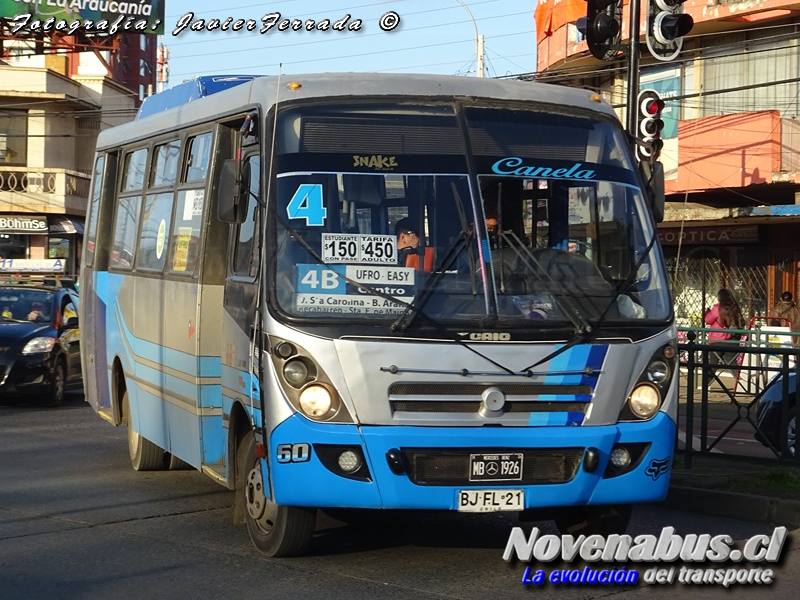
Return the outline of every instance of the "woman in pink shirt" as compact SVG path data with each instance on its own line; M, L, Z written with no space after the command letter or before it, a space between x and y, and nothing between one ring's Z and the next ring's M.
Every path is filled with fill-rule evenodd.
M721 288L718 293L718 301L705 315L704 322L710 330L707 334L706 339L708 344L721 343L731 339L734 335L727 329L744 329L745 323L741 310L731 291L726 288ZM708 361L712 366L720 363L729 364L739 351L735 349L725 351L721 349L709 352ZM715 371L712 367L705 372L704 382L708 384L714 377Z

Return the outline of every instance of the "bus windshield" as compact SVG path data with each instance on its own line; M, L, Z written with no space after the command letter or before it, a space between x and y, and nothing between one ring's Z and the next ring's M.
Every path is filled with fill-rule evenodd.
M287 111L279 118L274 238L277 262L271 279L278 310L291 318L327 323L351 320L369 324L408 322L419 312L429 318L413 321L416 327L435 321L438 325L506 328L584 326L601 320L619 325L667 320L670 314L670 301L648 209L620 131L602 118L504 107L381 105L309 107Z

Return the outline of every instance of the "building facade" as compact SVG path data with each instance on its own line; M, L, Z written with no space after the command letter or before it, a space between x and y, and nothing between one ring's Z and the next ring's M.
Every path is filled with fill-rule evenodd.
M142 99L155 88L156 36L124 35L117 52L59 52L38 55L30 42L5 43L0 61L0 259L27 258L62 258L67 272L77 275L80 265L84 222L96 139L101 130L132 120Z
M642 16L638 27L642 50L638 88L656 90L665 101L662 160L666 173L667 209L665 219L659 226L660 239L671 268L679 324L699 327L703 312L714 303L718 288L731 287L748 317L767 313L785 290L800 296L800 85L800 4L783 0L687 0L682 6L695 22L675 60L659 61L651 57L646 47L647 0L642 0ZM626 59L604 63L592 58L575 22L587 14L585 0L541 0L536 8L538 63L536 79L585 87L602 93L625 121L627 76ZM627 0L623 7L622 44L630 40L630 13Z

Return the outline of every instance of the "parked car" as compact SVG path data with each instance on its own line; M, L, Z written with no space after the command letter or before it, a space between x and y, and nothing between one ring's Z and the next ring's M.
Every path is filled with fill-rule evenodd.
M76 291L55 282L51 284L32 284L0 285L0 398L14 398L26 396L42 396L52 405L60 405L63 401L65 390L82 388L80 356L79 299Z
M796 440L796 391L797 379L795 371L788 374L788 393L784 398L784 383L783 374L779 373L771 380L759 399L756 412L758 427L754 437L763 444L768 445L767 441L784 456L794 457ZM784 400L788 407L787 419L784 426L782 422L782 409Z

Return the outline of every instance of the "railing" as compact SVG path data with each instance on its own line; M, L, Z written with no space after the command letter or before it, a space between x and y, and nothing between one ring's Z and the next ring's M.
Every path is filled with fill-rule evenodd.
M0 192L13 192L31 194L42 194L88 198L90 179L89 175L64 169L36 168L4 167L0 166Z
M706 335L711 330L688 328L679 331L679 362L685 382L680 391L679 424L685 435L684 448L676 443L677 448L684 451L685 467L691 468L693 455L719 452L719 447L737 427L736 436L749 435L768 449L768 455L800 465L800 452L796 452L796 408L800 397L800 349L790 341L800 333L778 332L783 345L774 344L776 332L756 330L727 330L734 335L731 340L707 342ZM721 432L711 434L709 428L711 406L715 409L714 418ZM696 410L699 405L699 449L695 449ZM752 456L733 447L724 451L729 455ZM722 377L726 371L730 377Z

